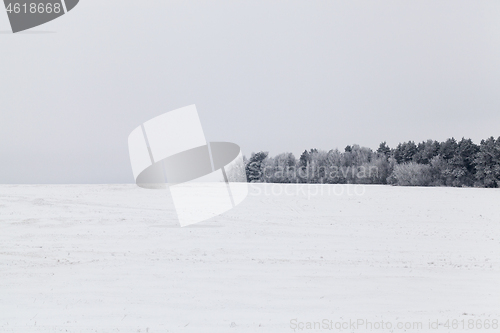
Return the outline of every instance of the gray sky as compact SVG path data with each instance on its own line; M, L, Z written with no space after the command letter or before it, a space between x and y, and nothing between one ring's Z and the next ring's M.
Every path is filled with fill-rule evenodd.
M297 155L308 148L329 149L355 143L375 149L385 139L392 148L400 141L470 137L475 141L500 134L500 1L316 1L312 0L292 1L179 1L81 0L78 6L63 17L30 30L54 33L7 34L10 29L6 12L0 9L0 183L112 183L133 182L127 147L127 135L138 125L162 113L196 103L207 140L239 143L247 157L253 151L266 150L273 154L290 151Z

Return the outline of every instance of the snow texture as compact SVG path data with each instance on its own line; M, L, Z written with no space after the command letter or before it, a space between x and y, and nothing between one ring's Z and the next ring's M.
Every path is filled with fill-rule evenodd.
M180 229L168 191L141 189L134 185L0 185L0 332L293 332L291 322L345 321L361 319L393 322L422 321L425 328L429 321L452 319L498 319L500 312L499 232L500 228L500 191L496 189L452 188L420 188L377 186L284 185L250 184L250 193L243 203L222 215L192 226ZM363 332L346 328L343 332ZM448 332L441 325L439 332Z

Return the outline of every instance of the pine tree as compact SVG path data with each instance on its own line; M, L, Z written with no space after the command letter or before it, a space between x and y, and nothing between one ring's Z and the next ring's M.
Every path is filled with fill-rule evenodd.
M391 150L387 144L385 140L384 142L380 143L378 150L377 148L377 153L383 154L388 158L390 155Z
M431 140L427 140L427 141L419 143L417 147L417 153L414 155L413 160L418 163L423 164L430 164L431 160L436 156L439 154L440 144L439 142Z
M448 139L440 145L440 148L439 153L445 160L449 160L453 158L457 153L458 147L456 140L452 137L451 139Z
M264 160L268 155L268 152L259 152L257 153L252 155L249 160L245 168L246 173L248 182L257 182L261 181L263 176L262 169L262 164Z
M479 150L474 161L476 170L476 178L480 184L486 187L500 187L500 136L496 141L493 136L488 139L481 141Z
M473 186L475 178L475 167L474 160L478 151L479 151L479 147L473 143L471 139L462 138L462 140L458 143L455 155L449 162L452 167L452 174L454 178L452 186Z
M301 155L299 159L299 162L301 167L307 167L307 166L310 161L310 155L308 151L306 149Z

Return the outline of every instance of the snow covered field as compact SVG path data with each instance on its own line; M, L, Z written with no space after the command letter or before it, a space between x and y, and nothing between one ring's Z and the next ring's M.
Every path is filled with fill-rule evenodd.
M456 332L473 319L474 325L499 319L500 309L500 189L426 188L409 188L382 186L343 186L314 188L307 185L259 185L251 185L249 197L233 210L207 221L184 228L178 227L172 203L166 191L145 190L132 185L0 185L0 332L294 332L364 332L367 326L345 327L348 322L369 321L375 326L383 320L386 329L374 327L373 331L389 332L388 322L394 332L415 331ZM421 322L422 329L398 329L396 325ZM429 322L445 324L449 318L450 328L428 329ZM492 332L497 330L481 328L466 331ZM451 320L457 320L456 330L451 327Z

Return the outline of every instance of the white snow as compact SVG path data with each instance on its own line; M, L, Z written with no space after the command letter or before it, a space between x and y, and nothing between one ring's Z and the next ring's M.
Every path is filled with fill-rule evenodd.
M0 332L293 332L293 324L298 332L363 332L365 327L338 329L306 329L307 322L370 320L374 322L423 322L423 329L407 331L428 331L429 321L443 323L448 319L481 321L499 319L500 309L499 233L500 229L500 189L418 188L379 186L348 186L268 185L251 185L250 193L243 203L222 215L192 226L179 228L169 193L161 190L145 190L132 185L0 185ZM440 326L438 332L459 331ZM393 326L393 332L405 332Z

